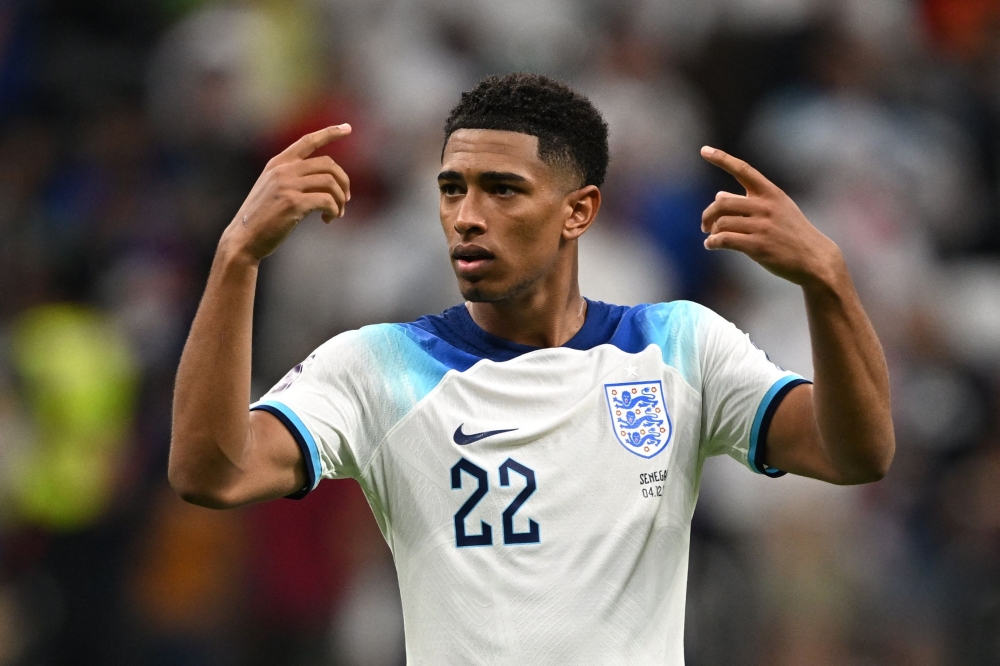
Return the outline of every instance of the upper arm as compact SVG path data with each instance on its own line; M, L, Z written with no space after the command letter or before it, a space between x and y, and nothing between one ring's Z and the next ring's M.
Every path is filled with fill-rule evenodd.
M322 478L354 477L358 474L356 449L368 443L363 392L359 389L364 373L358 362L364 355L354 336L342 334L324 344L290 371L258 401L249 405L248 426L242 447L231 447L236 453L227 455L220 452L211 482L200 486L212 488L208 493L198 490L180 494L189 501L213 508L228 508L281 497L299 499L315 488Z
M856 482L844 475L834 464L829 456L820 432L816 417L813 396L814 387L810 384L803 384L793 388L777 408L767 434L765 456L766 464L794 474L837 484L844 484Z
M253 482L253 489L270 497L287 496L298 500L315 488L322 478L353 477L357 475L356 450L367 442L362 391L363 368L358 367L360 357L364 355L352 336L342 334L324 344L290 371L269 391L250 407L250 441L247 446L260 470L269 470Z
M303 452L290 431L277 417L265 411L253 410L249 414L248 452L239 486L231 500L237 505L289 496L306 488L307 476Z
M781 476L787 469L775 465L768 454L768 443L772 438L770 433L776 413L791 394L796 393L799 386L808 383L802 377L779 368L734 325L703 307L698 323L696 340L701 368L700 387L702 398L702 438L703 456L727 454L757 473L773 477Z
M285 496L303 487L306 476L304 460L291 434L278 420L266 413L252 411L249 416L245 439L237 454L226 454L218 449L211 459L201 461L198 468L181 473L171 470L171 484L185 501L208 508L226 509ZM203 479L199 484L188 481L191 477Z

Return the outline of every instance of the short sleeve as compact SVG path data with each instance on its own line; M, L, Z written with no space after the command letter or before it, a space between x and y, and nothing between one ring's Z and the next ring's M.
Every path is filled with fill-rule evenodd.
M265 411L273 415L289 430L302 452L305 463L307 482L304 488L290 497L296 499L303 497L317 486L322 478L356 477L358 472L358 453L365 445L362 419L363 401L352 375L359 351L357 342L350 332L331 339L290 371L258 401L251 405L249 409Z
M792 388L809 381L796 374L786 371L771 363L765 353L754 345L748 336L731 323L707 309L700 318L698 331L702 382L703 414L702 444L707 455L727 454L756 472L771 477L782 476L785 472L765 465L767 433L777 407Z

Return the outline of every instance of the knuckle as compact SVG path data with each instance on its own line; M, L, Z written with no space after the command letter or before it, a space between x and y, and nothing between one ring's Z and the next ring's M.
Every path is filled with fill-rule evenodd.
M294 193L288 190L282 190L276 194L276 198L281 206L287 210L298 210L300 203L300 201Z
M276 179L273 184L274 189L278 198L286 201L291 199L293 195L293 191L286 179Z

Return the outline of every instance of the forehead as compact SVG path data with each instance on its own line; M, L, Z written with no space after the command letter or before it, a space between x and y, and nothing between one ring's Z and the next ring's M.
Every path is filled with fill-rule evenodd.
M535 174L540 175L549 171L549 167L538 157L538 137L513 131L470 129L460 129L452 133L445 146L442 158L442 169L461 172L496 171L519 173L523 175Z

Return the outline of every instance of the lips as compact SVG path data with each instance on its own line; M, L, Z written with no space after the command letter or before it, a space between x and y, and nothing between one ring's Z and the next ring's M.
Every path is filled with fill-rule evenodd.
M463 277L474 277L483 270L495 259L495 255L488 250L480 246L471 244L462 244L457 246L452 250L451 257L456 267L456 271Z

